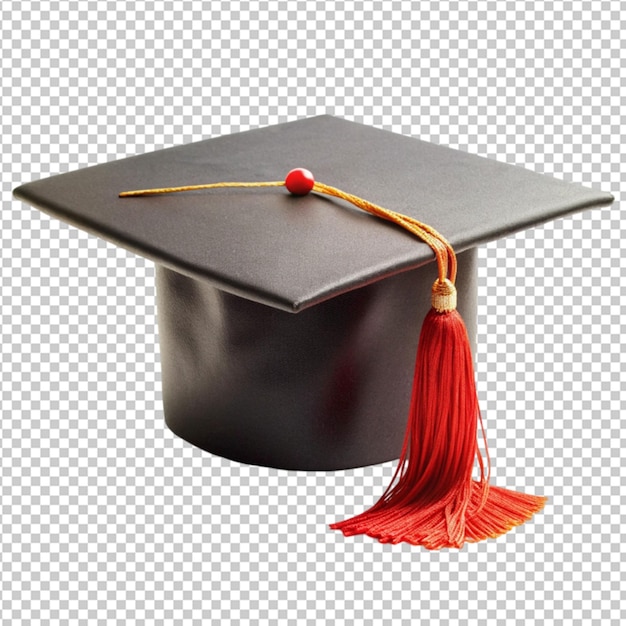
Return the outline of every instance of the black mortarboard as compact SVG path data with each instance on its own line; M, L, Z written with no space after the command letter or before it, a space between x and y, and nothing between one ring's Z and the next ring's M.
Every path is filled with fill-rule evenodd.
M325 470L362 466L399 457L411 398L412 375L421 320L430 308L429 290L437 275L430 247L396 225L389 224L338 199L314 193L299 198L277 188L214 189L120 199L120 191L237 181L258 182L282 180L295 166L309 169L317 180L429 225L444 235L458 254L458 306L473 337L476 315L476 246L570 213L612 203L611 195L509 165L332 117L322 116L212 139L116 161L26 184L14 190L17 197L52 215L155 261L166 423L175 433L205 450L244 462L290 469Z

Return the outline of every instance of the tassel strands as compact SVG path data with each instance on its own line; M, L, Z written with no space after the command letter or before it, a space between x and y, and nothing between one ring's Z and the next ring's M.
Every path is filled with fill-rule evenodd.
M419 339L408 422L399 462L391 482L379 500L368 510L349 519L330 525L347 536L365 534L386 543L406 542L429 549L460 548L466 543L496 537L521 524L543 508L546 498L524 494L490 485L490 460L487 452L485 462L480 452L476 433L480 425L486 451L487 445L476 390L472 354L465 324L456 309L456 255L450 243L433 228L411 217L385 209L361 198L316 181L308 170L296 169L289 172L284 182L246 183L231 182L122 192L120 197L126 197L229 187L286 187L293 195L305 195L312 191L342 199L361 209L404 228L430 246L437 260L438 276L431 293L432 307L424 321ZM472 476L477 465L479 474L476 479Z
M367 511L348 520L332 524L331 528L342 531L346 536L366 534L384 543L406 542L433 550L443 548L460 548L465 543L496 537L526 521L545 505L545 498L527 495L492 486L489 482L489 459L485 462L481 456L476 436L478 426L483 427L475 388L473 362L466 329L462 319L456 310L440 311L432 308L426 316L419 339L412 395L406 434L398 465L391 484L377 503ZM475 462L479 469L479 480L472 479Z

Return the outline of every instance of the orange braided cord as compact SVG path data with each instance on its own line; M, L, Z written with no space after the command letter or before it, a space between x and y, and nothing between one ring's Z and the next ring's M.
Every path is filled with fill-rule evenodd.
M446 239L435 229L409 216L386 209L357 196L322 183L315 182L311 190L319 193L340 198L369 213L396 224L415 235L432 249L437 261L439 282L444 282L447 278L453 285L456 279L457 267L456 256L452 247ZM132 197L224 188L249 188L278 187L285 186L285 181L271 181L269 182L225 182L125 191L120 193L119 198Z

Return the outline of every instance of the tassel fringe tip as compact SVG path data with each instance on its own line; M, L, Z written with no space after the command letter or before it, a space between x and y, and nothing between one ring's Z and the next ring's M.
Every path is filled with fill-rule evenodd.
M347 520L329 525L331 529L341 531L346 537L362 534L368 535L382 543L397 544L402 542L432 550L447 548L462 548L464 544L498 537L529 520L535 514L542 510L548 498L511 491L491 485L486 502L481 506L483 487L478 481L473 481L472 493L466 514L451 520L450 506L438 502L426 507L394 506L377 505L368 511Z

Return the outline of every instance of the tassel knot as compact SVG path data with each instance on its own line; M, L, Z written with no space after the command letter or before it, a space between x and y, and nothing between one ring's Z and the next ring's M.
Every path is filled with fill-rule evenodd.
M449 279L445 279L442 281L438 279L433 285L432 290L432 307L439 313L455 310L457 306L457 291L454 285Z

